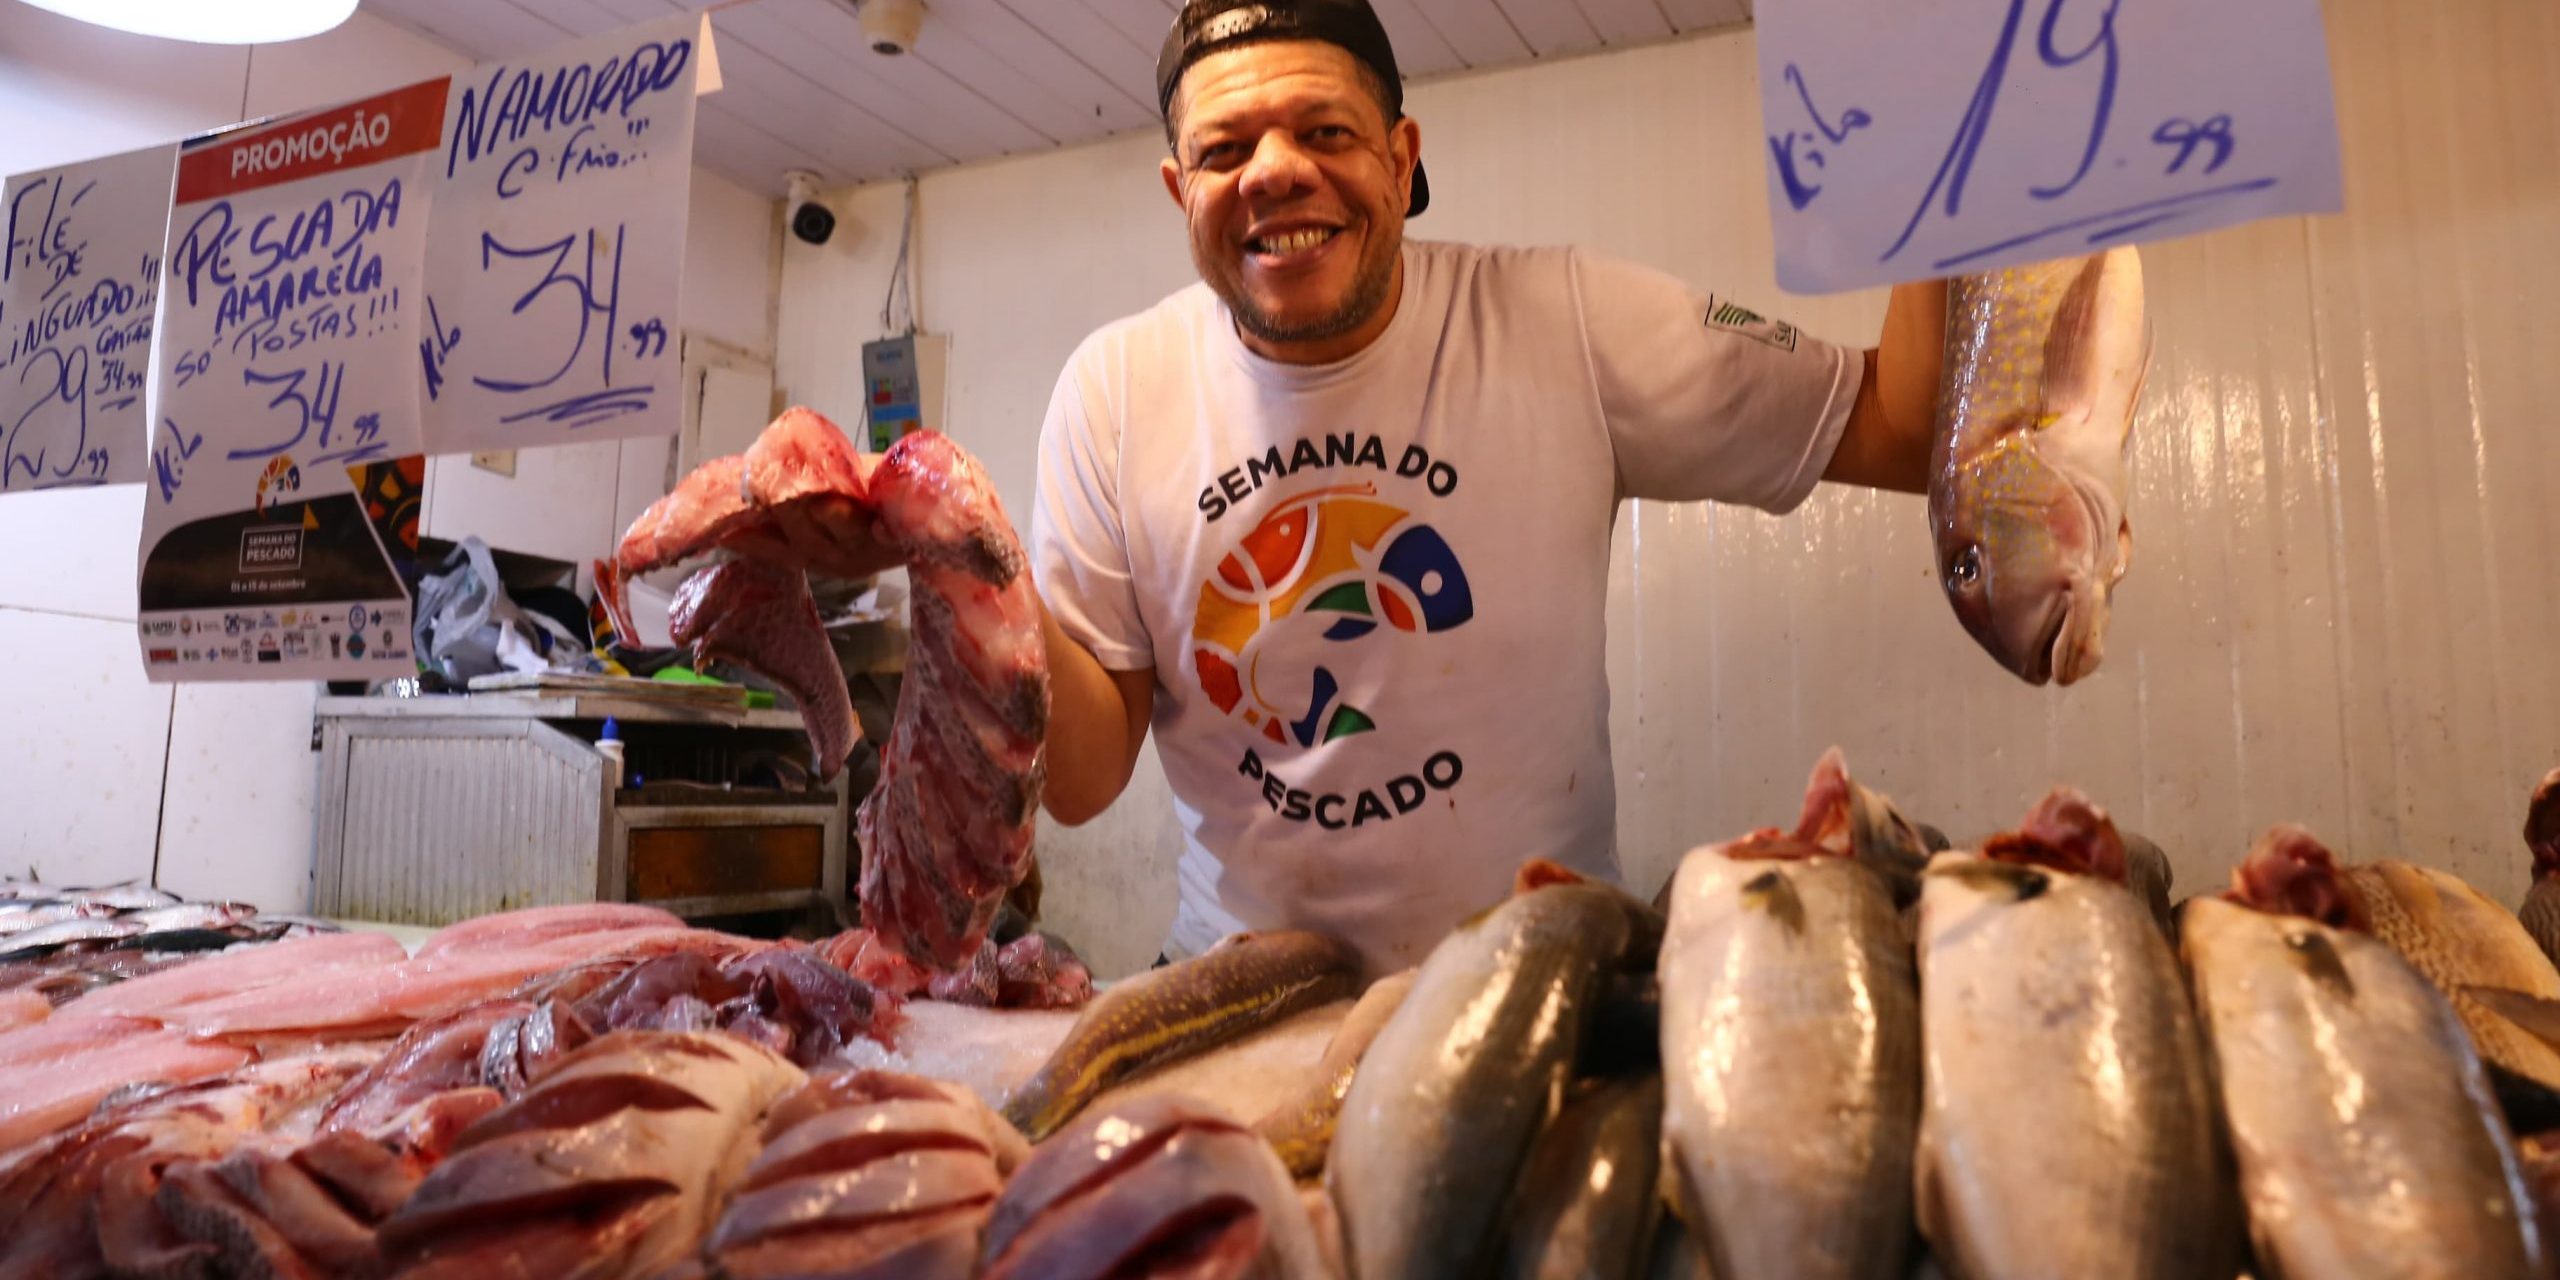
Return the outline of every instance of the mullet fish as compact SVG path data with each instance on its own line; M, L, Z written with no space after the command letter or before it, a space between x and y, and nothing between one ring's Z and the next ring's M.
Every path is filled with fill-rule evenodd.
M1660 939L1647 907L1617 889L1594 883L1550 882L1517 894L1456 928L1426 958L1401 1006L1369 1047L1342 1107L1324 1185L1341 1224L1344 1259L1354 1280L1473 1275L1493 1263L1500 1219L1529 1149L1571 1073L1589 1018L1613 968L1650 963Z
M1660 971L1666 1134L1685 1202L1684 1216L1718 1280L1779 1280L1901 1276L1911 1250L1911 1164L1919 1111L1920 1009L1911 949L1886 876L1852 856L1847 838L1854 795L1834 750L1816 766L1798 833L1765 831L1690 852L1675 873Z
M1928 493L1928 514L1942 586L1963 628L2004 667L2031 684L2072 684L2099 666L2113 591L2130 562L2131 532L2125 509L2126 459L2134 413L2151 359L2139 258L2131 246L1963 277L1949 282L1946 346Z
M2288 1276L2524 1280L2546 1274L2511 1136L2466 1032L2447 1001L2397 953L2371 937L2296 916L2266 913L2216 897L2198 897L2181 906L2180 938L2213 1054L2258 1258L2273 1273ZM2260 842L2310 840L2299 828L2278 827Z
M1923 1112L1915 1175L1918 1219L1935 1255L1952 1272L1977 1280L2073 1277L2077 1280L2186 1280L2233 1275L2237 1201L2201 1036L2176 960L2150 911L2124 886L2122 845L2102 811L2074 792L2060 788L2041 802L2019 832L1994 838L1980 855L1952 853L1932 861L1922 896L1918 949L1923 1035Z

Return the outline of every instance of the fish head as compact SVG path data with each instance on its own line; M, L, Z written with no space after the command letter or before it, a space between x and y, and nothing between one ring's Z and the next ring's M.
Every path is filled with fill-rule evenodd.
M2264 832L2232 875L2233 887L2226 894L2233 901L2264 912L2308 918L2337 928L2364 930L2370 926L2360 901L2343 879L2335 856L2304 828L2291 824L2280 824Z
M1952 465L1931 496L1931 521L1940 583L1962 627L2005 668L2031 684L2073 684L2100 665L2112 597L2130 555L2130 527L2112 485L2046 455L2039 432L2022 430L2006 433L1991 449Z
M2533 856L2533 875L2536 880L2560 874L2560 768L2555 768L2541 780L2529 803L2524 835Z

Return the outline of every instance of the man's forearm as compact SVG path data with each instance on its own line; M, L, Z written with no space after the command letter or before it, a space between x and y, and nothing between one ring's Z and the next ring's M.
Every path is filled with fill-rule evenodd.
M1109 806L1125 788L1131 777L1152 697L1137 691L1151 688L1152 672L1114 673L1105 669L1091 652L1063 632L1044 604L1041 611L1051 684L1051 710L1047 725L1044 806L1056 820L1071 826L1090 820ZM1132 695L1147 705L1132 708Z
M1826 479L1918 494L1926 491L1946 331L1946 285L1942 280L1897 286L1892 290L1878 347L1865 353L1866 371L1851 418Z

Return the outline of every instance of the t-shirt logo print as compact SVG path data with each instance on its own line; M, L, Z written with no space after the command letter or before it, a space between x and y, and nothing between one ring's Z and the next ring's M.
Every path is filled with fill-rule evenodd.
M1273 742L1312 746L1376 728L1372 712L1341 700L1339 680L1320 660L1303 688L1281 677L1298 664L1270 661L1284 652L1301 657L1308 630L1319 627L1325 645L1351 644L1375 634L1381 625L1403 633L1438 633L1462 625L1473 616L1472 598L1465 572L1439 531L1396 506L1377 500L1372 483L1316 489L1283 502L1242 539L1201 586L1193 633L1195 668L1201 688L1224 713L1239 716Z

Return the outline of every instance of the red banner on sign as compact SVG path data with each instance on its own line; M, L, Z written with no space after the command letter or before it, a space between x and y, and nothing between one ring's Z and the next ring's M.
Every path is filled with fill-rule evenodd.
M174 202L182 205L337 171L356 168L434 148L440 144L450 77L441 77L356 102L296 116L285 121L193 142L180 159Z

